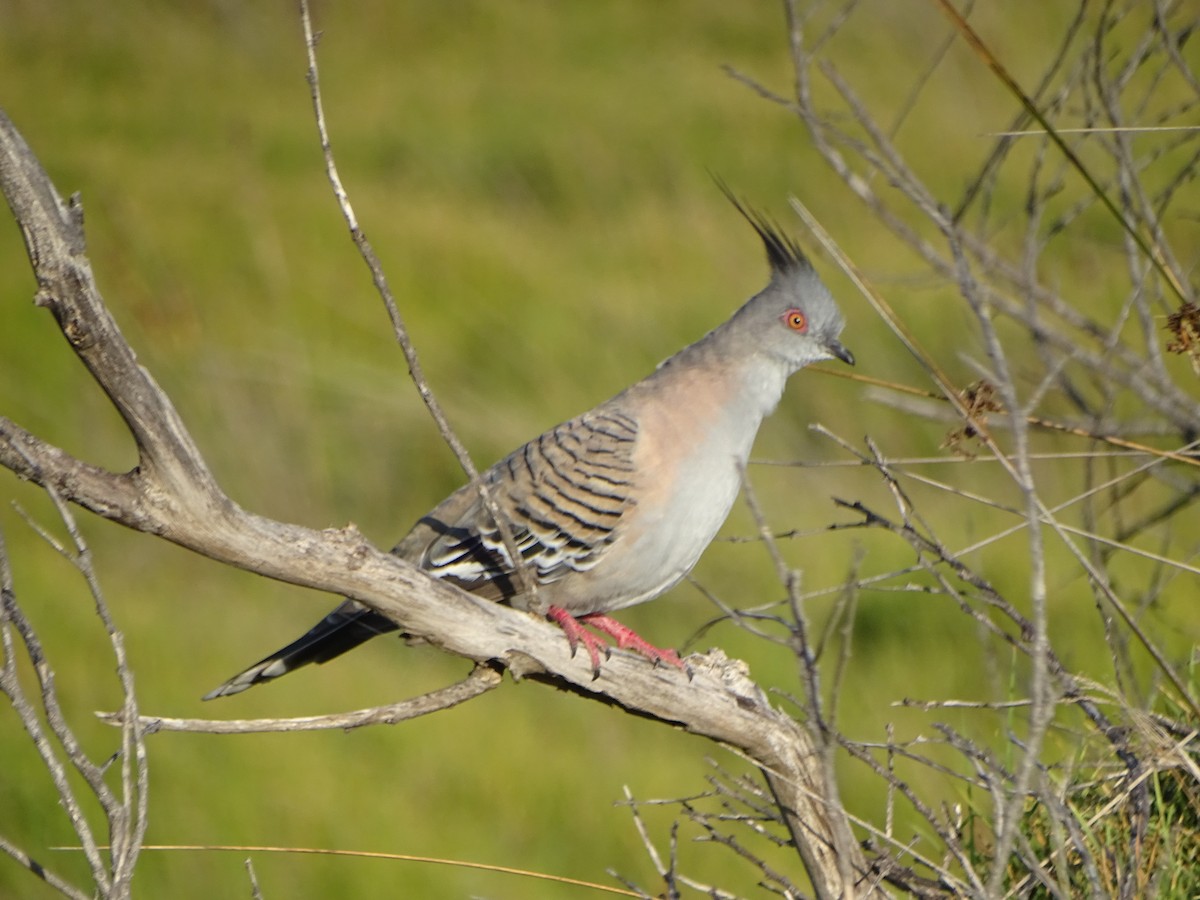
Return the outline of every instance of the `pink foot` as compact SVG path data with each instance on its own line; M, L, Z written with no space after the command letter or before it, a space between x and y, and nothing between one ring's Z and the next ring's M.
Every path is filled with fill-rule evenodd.
M565 633L573 655L576 651L579 643L583 643L589 654L593 670L593 678L598 678L600 669L600 650L604 651L606 658L610 652L608 646L585 629L585 625L613 638L619 649L631 649L650 659L654 664L667 663L685 671L689 671L675 650L656 647L648 642L630 628L606 615L599 613L589 614L576 618L560 607L550 605L547 610L548 617L559 625Z
M593 635L585 630L581 622L561 607L550 605L546 611L548 618L558 624L564 632L570 647L572 658L576 652L579 644L583 643L589 655L593 672L593 680L599 677L600 669L600 651L603 650L607 659L610 653L609 648Z
M656 647L648 642L630 628L604 614L595 613L580 617L581 622L613 638L619 649L631 649L645 656L656 664L668 663L682 670L686 668L676 650Z

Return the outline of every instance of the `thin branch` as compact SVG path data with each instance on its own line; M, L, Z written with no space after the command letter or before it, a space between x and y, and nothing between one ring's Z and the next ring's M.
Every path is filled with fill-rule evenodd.
M107 897L112 887L110 875L76 792L69 781L68 762L84 777L90 790L106 805L112 800L101 773L83 753L66 723L58 698L53 673L36 632L17 602L3 538L0 534L0 628L5 654L4 666L0 673L0 692L6 696L50 777L59 800L75 833L79 838L93 879L100 894ZM10 628L18 634L36 676L45 726L33 704L26 695L18 677L16 654Z
M537 600L537 586L519 549L508 520L500 511L463 444L458 438L424 375L416 349L410 338L382 265L357 220L349 197L340 178L330 143L321 94L316 54L317 37L313 30L308 0L299 0L308 62L307 76L326 172L354 243L370 272L376 290L385 305L395 337L406 360L412 381L444 440L478 493L485 508L497 528L508 556L515 570L522 594L528 598L527 608L542 613Z
M1156 249L1118 207L1096 180L1089 167L1085 166L1037 106L1024 92L979 36L948 0L934 0L959 32L1004 85L1048 134L1063 155L1084 180L1113 217L1138 245L1147 258L1151 260L1182 303L1187 297L1181 281Z
M73 551L63 546L44 529L19 510L30 526L83 576L93 599L95 610L105 629L112 647L123 703L122 712L125 722L121 735L122 745L118 756L121 763L121 792L119 797L106 791L96 794L107 817L111 846L112 897L123 897L129 894L138 856L148 821L149 770L143 730L138 721L138 710L133 677L125 650L123 634L117 628L105 600L93 563L92 556L70 508L52 487L46 489L74 545ZM96 773L102 776L103 767L95 767Z
M788 568L766 522L765 517L743 467L741 477L744 496L782 584L787 592L792 614L792 647L801 665L807 696L806 710L813 725L812 736L825 779L826 789L824 801L840 809L841 803L837 792L834 753L836 744L831 736L832 724L827 722L823 711L819 676L808 638L806 617L799 601L799 574ZM821 849L827 857L823 860L810 859L806 854L813 854L813 844L802 837L803 824L794 816L792 804L787 802L787 794L781 794L777 781L768 772L768 783L774 789L787 826L794 838L796 847L809 870L831 864L837 865L843 884L853 884L855 880L852 867L854 839L848 823L840 817L832 820L832 844Z
M80 890L44 866L19 847L4 837L0 835L0 851L8 855L31 873L45 882L61 894L71 900L94 900L94 894Z
M502 683L502 672L483 665L476 667L463 681L410 699L383 706L326 715L284 718L216 720L142 715L138 718L139 726L147 732L174 731L215 734L235 734L327 730L350 730L371 725L392 725L450 708L496 688ZM99 719L110 725L125 725L128 715L123 712L97 713Z

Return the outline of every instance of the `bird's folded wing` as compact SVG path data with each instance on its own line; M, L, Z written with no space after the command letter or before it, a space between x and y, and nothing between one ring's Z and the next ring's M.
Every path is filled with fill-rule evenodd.
M553 428L495 465L485 475L499 510L507 516L518 551L540 584L549 584L574 571L585 571L595 566L621 534L633 506L636 473L634 455L638 432L634 418L603 407ZM396 550L407 557L422 541L416 534L436 536L424 545L419 564L437 577L450 579L469 591L496 599L510 599L516 591L512 562L500 534L478 497L471 497L468 485L419 522L411 543L407 537Z

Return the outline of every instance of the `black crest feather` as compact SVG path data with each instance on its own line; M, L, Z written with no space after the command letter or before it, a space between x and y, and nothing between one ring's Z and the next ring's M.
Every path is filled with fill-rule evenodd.
M714 175L714 181L725 196L756 231L764 245L772 272L783 275L799 271L812 272L812 265L796 241L785 233L771 220L739 199L722 179Z

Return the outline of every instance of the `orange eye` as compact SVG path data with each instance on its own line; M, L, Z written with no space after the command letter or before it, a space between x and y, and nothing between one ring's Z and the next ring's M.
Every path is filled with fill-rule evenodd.
M808 322L804 313L798 309L790 309L782 317L785 324L791 329L799 333L803 333L807 331Z

